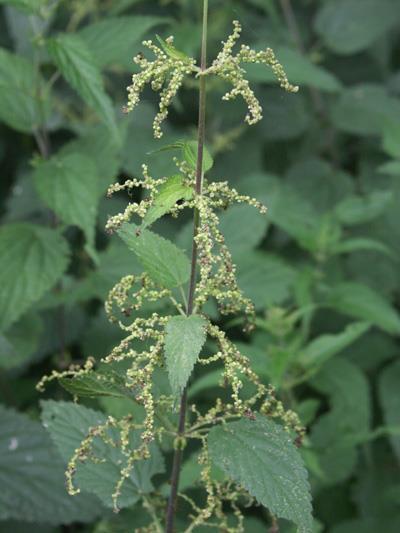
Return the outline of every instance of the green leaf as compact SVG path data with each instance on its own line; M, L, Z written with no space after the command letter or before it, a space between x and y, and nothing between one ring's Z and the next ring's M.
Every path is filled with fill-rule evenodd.
M187 141L182 144L182 155L184 159L193 170L196 170L197 166L198 146L198 141ZM214 162L206 146L203 146L203 173L207 173L213 166Z
M67 225L76 225L84 231L88 244L94 248L96 216L97 216L98 188L96 167L92 160L81 154L76 153L62 156L55 156L39 165L34 174L34 180L37 191L43 202Z
M310 202L305 199L290 186L277 184L275 188L271 191L268 206L268 218L275 224L295 239L301 244L305 242L318 232L321 226L321 218Z
M297 160L289 169L284 180L288 187L302 199L300 200L309 202L318 215L326 215L338 203L353 192L354 188L353 178L346 172L340 169L334 167L325 160L313 156L309 156L304 159Z
M383 125L383 148L387 154L393 157L393 158L400 159L400 125L398 120L394 116L394 120L389 118ZM400 164L400 162L396 163Z
M0 0L0 5L10 5L23 11L32 14L36 14L40 13L42 7L46 5L47 0Z
M328 92L338 92L341 88L341 84L335 77L335 76L323 68L313 63L311 59L294 49L282 46L274 48L275 55L284 67L290 82L302 86L306 86L313 87ZM258 82L277 83L276 77L272 70L264 65L246 64L244 67L248 75L248 80Z
M166 325L165 350L165 354L171 388L176 396L180 396L187 384L196 362L206 339L206 330L207 322L202 316L193 315L188 317L178 316L171 318Z
M259 251L253 251L241 254L236 258L238 269L238 283L240 288L244 291L245 295L251 299L258 309L262 309L266 306L281 304L289 297L290 289L293 284L295 277L295 273L291 266L280 258L271 254Z
M101 397L109 397L122 398L131 397L129 390L125 388L125 380L117 373L108 368L102 370L100 369L70 378L62 378L59 380L64 389L75 396L82 397L96 398Z
M184 184L184 177L180 175L170 177L160 188L159 192L155 198L154 203L150 208L143 219L142 226L143 229L149 226L164 215L170 211L170 210L179 200L184 199L189 200L193 195L193 191L191 187Z
M312 427L310 438L313 446L318 453L321 467L324 473L324 482L329 486L347 479L356 467L357 455L355 448L356 442L351 437L369 433L371 421L371 409L370 394L368 382L364 375L355 364L343 358L337 357L326 362L319 373L310 381L311 386L321 393L325 394L329 397L330 411L318 418L316 423Z
M36 72L31 62L20 56L11 53L0 47L0 121L4 122L12 128L25 133L31 133L46 121L50 112L50 108L44 87L44 83L39 73Z
M310 128L310 115L307 106L307 101L304 94L299 93L295 95L286 93L277 87L268 87L260 89L260 101L265 102L263 114L265 118L259 125L258 130L264 139L268 142L294 139L300 136Z
M234 260L242 253L256 248L264 238L269 224L268 215L261 214L253 207L246 205L234 205L220 214L220 229L225 239L226 244L233 255ZM236 223L240 220L240 224Z
M256 420L243 419L237 422L228 423L214 428L209 433L208 440L210 455L213 463L222 469L229 477L242 486L275 516L289 520L297 524L300 533L312 533L312 515L310 489L305 468L300 455L289 435L281 426L262 416L258 415Z
M379 377L379 395L385 422L389 426L396 426L400 427L400 398L399 394L400 372L400 361L395 361L384 368ZM400 436L392 436L390 439L393 449L399 462L400 462Z
M367 238L354 238L345 240L333 245L330 251L334 254L344 254L359 251L375 251L393 257L393 253L388 246L376 240Z
M115 178L118 173L120 165L120 145L110 135L109 129L104 125L95 124L94 126L86 127L84 131L80 132L80 136L64 145L57 155L61 156L78 153L89 158L96 165L97 173L98 189L97 196L103 198L110 184L115 181Z
M344 224L349 226L366 223L384 214L387 207L393 200L393 191L379 191L374 191L367 196L363 197L359 196L348 196L335 207L335 214L339 221Z
M162 49L165 53L165 54L173 59L178 60L184 61L185 62L190 59L187 55L180 51L176 49L174 45L168 43L164 40L158 35L156 35L156 37Z
M389 162L383 164L379 166L379 172L383 174L384 174L398 178L400 175L400 161L387 161Z
M177 141L171 144L167 145L150 152L151 155L164 152L181 150L182 157L193 171L196 171L197 167L198 145L198 141ZM203 173L207 172L213 167L214 163L213 159L207 147L204 144L203 149Z
M157 110L155 106L146 101L142 101L141 105L136 108L135 113L129 115L125 117L127 128L126 140L123 150L123 168L127 170L129 174L142 175L142 166L145 162L151 170L151 175L155 178L161 178L166 176L173 175L177 172L177 167L168 153L163 154L158 153L156 158L153 154L156 153L160 146L160 141L154 138L153 131L149 126L153 121ZM168 120L165 125L165 133L174 138L178 137L177 134ZM132 144L132 138L136 140ZM140 131L140 135L136 134Z
M78 32L78 36L85 41L86 45L92 52L93 56L100 67L109 66L114 64L121 65L128 69L132 69L134 65L132 58L135 50L138 51L142 40L146 33L155 26L165 25L168 21L164 18L160 17L135 15L137 16L109 17L87 26Z
M370 428L371 418L369 390L368 381L360 369L352 362L340 357L337 357L325 363L318 375L313 378L310 383L316 390L329 396L329 400L332 410L330 414L325 415L326 417L331 416L335 419L341 417L341 421L337 427L330 427L329 432L325 434L321 427L320 433L319 446L329 445L329 440L333 438L336 441L341 439L345 433L359 434L368 432ZM323 418L324 417L320 417L317 422L318 426Z
M105 423L108 418L102 413L73 403L63 402L47 401L42 403L42 419L63 459L67 463L88 433L89 429ZM100 463L94 463L89 460L78 465L75 477L77 486L88 492L96 494L107 507L112 507L112 501L111 496L121 475L121 471L126 464L127 458L117 446L121 434L113 428L106 433L115 444L113 446L96 437L93 443L93 451L95 456L105 461ZM118 501L119 508L131 506L139 500L142 492L146 494L154 489L151 479L154 475L164 471L164 462L156 444L150 444L151 455L149 459L137 462L131 474L122 487L122 493ZM132 450L140 445L140 432L131 432L130 439Z
M119 0L118 4L112 4L109 8L109 12L114 15L119 14L126 10L130 7L138 3L143 2L143 0Z
M70 524L74 522L91 522L103 512L99 502L96 498L80 495L74 499L68 495L65 486L64 466L50 439L41 425L31 420L27 416L10 409L0 406L0 481L2 488L0 495L0 520L6 520L10 519L53 524ZM26 525L25 531L31 531L30 526Z
M98 260L97 269L80 282L76 287L76 291L72 291L70 294L73 298L83 300L95 297L105 300L109 292L118 281L129 272L135 275L140 275L142 271L141 265L124 243L118 240L113 240L105 251L98 254Z
M4 331L10 326L27 310L49 290L53 287L63 274L68 264L68 248L66 242L57 231L52 230L31 224L20 224L5 225L0 231L0 255L8 259L1 261L0 272L0 331Z
M397 23L398 5L390 0L330 0L322 6L315 20L315 29L329 48L339 54L352 54L363 50L369 47Z
M399 122L400 118L400 102L395 98L389 95L388 91L383 86L366 83L353 86L343 91L336 104L333 105L331 111L331 119L333 123L338 129L349 133L363 136L370 135L380 135L387 130L388 124Z
M133 224L124 224L118 232L119 236L136 255L139 261L145 270L154 281L167 288L173 288L184 284L189 280L190 270L190 264L186 255L170 241L146 229L142 230Z
M379 294L367 286L352 282L342 282L329 290L327 302L329 306L346 315L370 322L388 332L394 334L400 334L400 317L397 311Z
M85 42L75 35L67 34L60 34L57 38L53 38L48 41L48 50L50 55L66 80L77 92L88 105L95 110L108 126L117 140L120 137L116 125L114 113L111 101L104 89L100 72L90 51Z
M22 317L18 322L12 325L5 335L0 334L0 368L11 369L27 363L29 359L39 347L39 343L43 328L42 323L38 315L32 313Z
M302 423L307 427L316 417L321 405L321 400L313 398L309 398L300 402L296 407L296 411L299 416Z
M352 344L370 328L370 324L363 322L359 322L357 323L353 323L346 327L345 330L337 334L328 334L320 336L309 343L301 352L298 359L299 363L305 367L310 367L319 366L323 364L330 358L339 353Z

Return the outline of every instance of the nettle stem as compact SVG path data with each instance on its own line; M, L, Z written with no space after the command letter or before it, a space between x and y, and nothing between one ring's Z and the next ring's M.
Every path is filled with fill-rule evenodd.
M203 157L205 138L206 114L206 76L200 74L199 103L198 136L198 147L197 158L195 191L196 195L201 195L203 183ZM173 533L174 527L177 498L183 450L179 444L174 454L173 464L171 478L171 489L168 503L166 519L166 533ZM197 209L194 210L194 223L192 247L191 268L188 297L187 314L189 317L193 312L194 298L196 283L198 248L195 238L197 234L199 222L199 214ZM203 22L200 73L204 72L207 67L207 40L208 18L208 0L204 0L203 5ZM185 389L181 398L177 436L181 438L185 431L185 427L187 406L187 389Z

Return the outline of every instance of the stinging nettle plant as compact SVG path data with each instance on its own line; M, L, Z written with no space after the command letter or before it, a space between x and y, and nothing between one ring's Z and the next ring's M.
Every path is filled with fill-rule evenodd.
M72 367L66 372L54 372L39 383L39 390L50 380L59 379L63 386L77 397L104 396L126 397L134 400L132 413L122 417L106 416L93 422L88 409L89 429L71 455L66 473L68 491L72 496L86 490L97 494L103 502L117 511L140 500L149 516L150 525L136 531L194 531L198 526L207 525L221 531L244 532L244 508L257 501L269 510L273 525L279 517L294 522L301 533L312 532L310 493L307 476L299 451L305 433L296 414L285 409L272 387L263 383L223 329L204 312L209 301L216 301L221 315L245 314L245 331L254 328L255 311L251 302L241 291L236 279L236 268L219 227L219 213L235 203L251 205L264 214L267 209L255 199L240 194L225 181L211 181L207 176L213 162L205 146L206 83L209 76L217 76L233 86L222 99L243 98L249 110L244 120L250 125L262 120L262 108L247 80L244 63L259 63L271 68L283 89L295 93L299 89L290 84L283 69L271 49L257 52L244 45L234 51L241 34L241 25L235 20L233 31L210 66L206 66L208 0L204 0L201 64L177 50L171 36L165 41L158 37L159 47L149 40L143 43L155 57L151 60L141 54L134 59L141 71L133 75L132 85L128 89L127 114L136 108L146 85L160 93L159 111L153 123L154 137L162 138L161 125L168 115L168 109L186 77L193 76L199 80L199 117L197 142L189 141L172 146L182 148L182 156L175 158L177 174L156 179L144 164L142 177L111 185L109 195L138 188L143 190L142 200L128 204L124 212L108 219L107 231L118 234L136 256L145 271L140 275L127 274L111 291L105 305L109 319L121 328L125 337L98 366L90 358L83 367ZM213 406L204 412L188 399L189 381L196 365L220 367L222 393ZM192 210L194 223L191 260L174 244L151 231L149 227L164 215L178 216L185 210ZM178 490L185 449L196 455L199 468L198 487L203 493L201 506L189 494ZM155 489L150 478L164 470L160 449L173 450L172 465L167 483ZM100 491L93 480L107 473L110 493ZM182 526L176 524L177 512L184 516ZM45 413L50 429L55 419ZM169 385L162 379L166 369Z

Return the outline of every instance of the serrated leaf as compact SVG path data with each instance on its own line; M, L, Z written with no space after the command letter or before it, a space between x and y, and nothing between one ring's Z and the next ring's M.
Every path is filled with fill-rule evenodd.
M275 516L293 521L298 527L298 531L302 533L312 533L312 514L310 488L307 478L307 474L300 455L287 432L279 425L263 416L258 415L256 420L243 419L237 422L228 423L214 428L210 431L208 438L209 450L212 462L224 471L229 477L242 486Z
M125 388L125 380L118 374L107 368L106 371L98 370L89 372L85 374L76 376L69 378L62 378L59 380L64 389L75 396L92 398L107 397L122 398L131 397L129 390Z
M94 248L95 229L98 198L98 188L96 167L92 160L81 154L76 153L62 156L55 156L39 165L35 170L34 179L36 189L43 202L67 225L76 225L84 231L88 244Z
M156 35L156 37L162 49L165 53L165 54L173 59L180 60L185 62L190 59L186 54L176 49L174 45L169 43L168 43L158 35Z
M179 200L184 199L189 200L193 195L193 189L184 183L184 177L180 175L172 176L161 186L152 206L150 208L144 218L141 226L143 229L149 226L164 215L170 211L170 210Z
M97 63L101 67L108 66L114 64L121 65L126 68L132 68L134 51L140 47L143 36L154 26L166 25L167 19L160 17L135 15L137 16L109 17L89 25L78 32L78 36L83 39L92 53Z
M310 58L291 48L282 46L274 48L275 55L284 67L289 80L294 84L313 87L328 92L338 92L341 88L341 84L332 73L326 70L322 67L312 62ZM244 66L249 80L257 82L277 83L276 77L272 70L264 65L249 64Z
M196 170L197 166L198 146L198 141L185 141L182 146L182 155L184 159L193 170ZM207 173L213 166L214 162L206 146L203 146L203 173Z
M370 328L370 324L363 322L356 323L353 323L346 327L345 330L337 334L330 334L322 335L309 343L301 352L298 360L300 364L306 367L320 366L333 356L339 353L349 346L365 333Z
M95 110L108 126L112 132L114 137L118 140L119 134L116 125L114 113L111 100L104 90L100 72L90 50L87 46L85 42L75 35L67 34L60 34L57 38L53 38L48 41L47 46L50 55L66 80L88 105Z
M170 241L146 229L142 230L133 224L124 224L118 232L119 236L136 255L139 261L145 270L154 281L167 288L173 288L184 284L188 281L190 273L190 265L189 260L182 250L177 247Z
M394 334L400 334L400 317L397 311L378 293L367 286L352 282L342 282L329 290L327 304L331 307L346 315L363 320L366 320L388 332Z
M385 422L389 426L396 426L400 427L400 398L399 394L400 372L400 361L396 361L384 368L379 377L379 395ZM390 439L391 444L399 462L400 462L400 436L392 436Z
M173 392L176 396L180 396L187 384L196 362L206 339L206 329L207 321L202 317L197 315L193 315L188 317L180 316L174 317L169 320L166 326L165 349L165 354L170 384Z
M25 415L18 413L12 409L7 409L0 405L0 481L2 488L0 495L0 520L11 519L54 524L70 524L77 521L82 522L91 522L102 513L102 509L97 499L83 495L73 498L68 495L65 486L64 466L50 439L40 424L31 420ZM26 530L31 530L28 525Z
M63 459L67 463L88 433L90 427L94 427L106 423L107 417L102 413L73 403L63 402L47 401L42 403L42 419ZM114 441L115 446L106 443L97 436L93 441L93 451L95 456L105 460L98 464L88 461L78 465L75 477L76 483L82 490L96 494L107 507L112 507L111 495L114 491L116 485L121 476L121 471L126 464L127 458L118 446L121 433L111 428L107 434ZM164 471L164 462L157 446L153 442L150 446L151 458L137 462L129 478L124 482L118 504L120 508L131 506L139 500L141 493L150 493L153 489L151 479L154 475ZM135 431L130 434L130 441L133 450L140 445L140 432Z
M25 58L9 52L0 47L0 121L4 122L12 128L25 133L31 133L47 120L50 112L49 104L44 87L44 83L39 73L36 72L34 66Z
M398 7L395 2L388 0L330 0L323 5L317 15L315 22L315 29L329 48L338 54L352 54L363 50L371 46L375 41L396 24L398 12Z
M61 277L68 265L68 250L67 243L57 231L52 230L31 224L20 223L3 226L0 230L0 255L7 259L1 260L0 271L0 331L4 331L16 321L30 306L41 298L47 291L51 289Z

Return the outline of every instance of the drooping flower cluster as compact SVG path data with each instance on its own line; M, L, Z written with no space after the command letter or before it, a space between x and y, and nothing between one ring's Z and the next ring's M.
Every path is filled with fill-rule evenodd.
M128 102L125 108L125 112L129 113L138 105L142 91L149 83L153 90L160 93L159 111L154 120L153 127L155 139L163 136L161 125L168 115L168 109L183 83L186 76L194 75L199 76L216 75L232 85L232 89L223 96L223 100L229 101L241 96L247 104L248 110L245 120L250 125L255 124L262 119L262 107L260 103L246 78L246 71L241 65L248 63L261 64L271 68L280 85L285 91L294 93L298 92L298 87L290 84L283 67L279 62L271 48L258 52L243 44L236 56L233 50L242 33L242 27L238 21L233 21L233 32L223 44L222 50L209 68L203 71L196 65L195 61L176 49L173 45L173 36L169 37L165 42L160 39L161 48L157 46L151 41L142 42L155 56L155 60L150 61L140 54L135 57L134 61L140 68L140 72L133 75L131 85L127 87L128 95Z
M188 57L176 50L173 45L173 37L169 37L165 42L161 41L163 49L155 45L151 40L142 42L155 56L156 60L152 61L147 60L141 53L134 58L134 62L140 67L141 72L133 75L132 80L132 84L127 88L128 92L128 102L125 110L128 114L137 106L140 100L140 96L146 85L150 84L152 89L160 93L159 111L155 118L153 125L154 135L157 138L161 138L163 134L161 130L161 125L168 115L168 109L181 86L186 75L189 75L198 70L195 64L195 60Z
M205 181L203 193L194 200L194 204L199 214L199 229L195 238L199 253L200 279L196 289L195 306L201 308L209 298L215 298L222 314L231 314L244 312L250 323L254 313L254 307L250 300L244 296L237 284L236 275L236 267L232 261L232 257L225 243L225 239L219 228L219 220L216 210L237 203L245 203L258 209L262 214L266 214L266 207L256 200L248 196L240 195L236 190L229 187L227 182L215 182L209 183Z
M229 101L240 96L244 99L248 107L248 113L244 119L248 124L252 125L262 120L262 108L260 103L250 86L249 82L246 78L246 71L242 68L241 64L245 63L262 64L271 68L282 88L287 91L294 93L298 91L298 87L290 84L282 66L276 58L272 49L268 48L264 51L256 52L246 45L242 45L239 52L234 56L233 49L241 35L242 27L238 21L233 21L234 29L232 34L223 45L222 50L207 71L208 74L214 74L221 77L226 81L233 85L232 90L228 92L223 96L223 100Z

